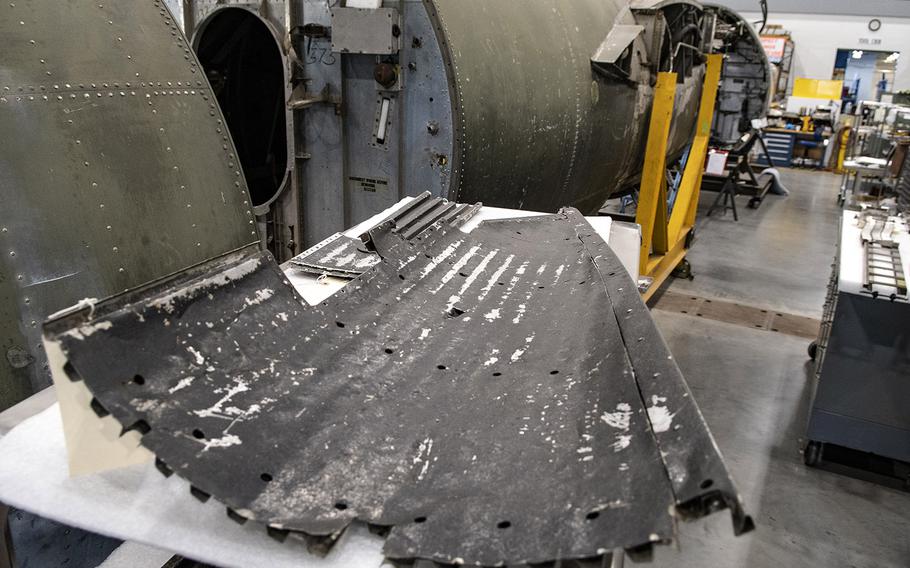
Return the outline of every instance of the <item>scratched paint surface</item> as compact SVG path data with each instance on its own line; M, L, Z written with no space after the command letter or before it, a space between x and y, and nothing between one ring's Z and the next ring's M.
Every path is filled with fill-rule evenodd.
M228 506L238 516L266 523L274 529L335 537L354 519L391 528L385 548L389 557L484 565L511 564L599 556L615 548L632 548L674 538L672 508L677 501L648 416L669 430L674 426L675 399L642 399L603 275L576 230L577 214L488 222L470 234L438 228L411 242L381 228L370 235L383 261L325 303L308 308L267 256L244 257L225 268L119 308L101 309L101 317L60 336L69 360L103 406L125 425L147 430L142 440L167 466Z

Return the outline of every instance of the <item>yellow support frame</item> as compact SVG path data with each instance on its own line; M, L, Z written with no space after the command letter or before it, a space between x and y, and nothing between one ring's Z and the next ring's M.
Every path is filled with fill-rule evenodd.
M704 168L711 132L717 93L723 62L723 55L711 54L707 56L707 68L700 102L696 134L693 140L687 163L681 180L672 214L668 216L666 178L665 174L668 140L673 114L677 81L677 73L660 73L657 82L647 144L636 219L642 230L640 265L640 276L653 278L653 282L643 296L646 301L654 295L672 272L684 259L687 252L686 242L694 227Z

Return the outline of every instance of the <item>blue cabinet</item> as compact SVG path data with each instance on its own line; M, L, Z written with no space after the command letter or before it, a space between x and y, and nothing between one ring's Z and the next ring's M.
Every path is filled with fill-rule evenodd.
M762 136L775 167L791 167L795 141L798 132L772 131L763 131ZM755 164L760 165L767 166L768 162L764 154L760 154L754 162Z

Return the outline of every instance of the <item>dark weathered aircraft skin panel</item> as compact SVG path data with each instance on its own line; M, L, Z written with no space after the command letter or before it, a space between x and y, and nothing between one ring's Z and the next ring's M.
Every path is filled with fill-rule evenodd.
M450 197L463 202L483 201L487 205L551 212L569 204L586 212L596 211L611 194L636 181L640 171L653 93L650 85L607 78L592 71L590 59L615 24L636 24L626 0L535 1L433 0L426 3L439 25L439 38L445 47L454 111L456 153ZM669 148L677 154L691 141L704 67L700 67L681 87ZM646 59L640 39L631 46L636 58Z
M393 231L393 220L370 232L370 241L383 261L321 305L307 306L268 255L237 255L157 288L97 305L89 322L87 309L47 325L49 336L61 341L73 379L83 378L95 397L94 408L143 433L143 442L163 464L190 481L199 497L213 496L228 506L234 518L260 521L279 534L289 531L334 538L354 519L390 528L385 553L391 558L491 566L603 556L616 548L639 548L674 538L674 506L684 506L683 515L698 516L730 505L739 532L751 526L701 416L634 286L615 256L575 210L553 216L487 222L468 235L440 223L411 241Z
M258 241L244 179L237 166L233 146L207 82L183 36L162 3L153 1L111 2L41 0L0 5L0 37L4 38L0 73L0 249L3 257L0 274L4 291L0 301L0 390L27 377L33 389L48 383L40 341L40 323L49 314L88 297L105 297L168 275ZM28 354L23 367L10 363L9 351ZM0 405L20 396L0 391Z

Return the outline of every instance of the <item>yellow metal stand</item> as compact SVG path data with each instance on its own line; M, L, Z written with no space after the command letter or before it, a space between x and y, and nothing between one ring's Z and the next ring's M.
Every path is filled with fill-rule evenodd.
M841 136L837 161L835 171L838 174L843 174L847 171L844 166L846 160L846 156L851 133L851 127L845 127Z
M723 60L723 55L707 54L707 69L700 103L696 132L678 191L672 214L668 216L666 169L667 147L676 93L677 73L660 73L658 77L645 157L636 221L642 228L640 275L653 278L653 283L643 295L646 301L660 288L670 274L685 259L687 238L694 228L698 202L714 114L715 104Z

